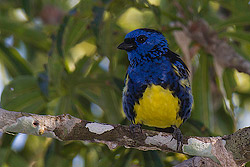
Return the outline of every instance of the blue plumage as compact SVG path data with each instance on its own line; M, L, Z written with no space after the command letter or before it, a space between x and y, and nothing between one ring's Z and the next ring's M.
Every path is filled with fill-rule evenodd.
M129 120L134 124L137 114L134 108L136 104L140 105L139 100L143 98L143 95L146 89L153 85L158 85L165 89L167 89L171 91L174 97L178 98L179 107L178 116L175 116L181 118L183 122L190 117L191 109L193 101L191 90L189 83L188 76L189 70L179 56L171 51L168 47L167 41L163 35L159 32L155 30L149 29L143 29L135 30L127 34L123 43L118 46L119 49L122 49L127 51L130 64L127 71L125 82L125 87L123 93L123 108L126 115Z

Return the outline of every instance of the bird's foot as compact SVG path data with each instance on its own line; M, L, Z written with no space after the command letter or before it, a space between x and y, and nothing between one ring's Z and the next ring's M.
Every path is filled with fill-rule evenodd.
M132 124L128 127L130 127L130 131L133 133L142 133L142 131L141 124Z
M135 140L140 139L144 137L145 137L142 131L141 125L139 124L131 124L130 126L130 130L132 135L134 139Z
M174 125L172 126L170 126L174 129L173 133L173 137L172 140L173 138L177 140L177 149L176 147L177 151L182 149L181 148L183 141L183 136L180 129L178 128Z

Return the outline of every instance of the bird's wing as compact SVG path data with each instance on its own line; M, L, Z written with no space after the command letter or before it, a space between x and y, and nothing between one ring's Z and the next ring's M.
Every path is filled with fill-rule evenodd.
M136 81L129 77L129 74L126 74L125 81L125 85L123 91L123 98L122 96L123 108L124 112L129 120L133 123L134 123L135 116L134 107L135 103L138 103L140 98L143 96L143 93L147 87L147 85L145 82L144 84L140 82L141 83L136 83L134 82Z
M135 114L134 111L134 107L135 101L134 99L133 88L131 88L131 80L128 74L128 73L127 71L124 82L124 86L122 100L123 106L123 110L127 118L133 123L134 123Z
M179 74L181 78L186 79L188 79L189 75L189 71L190 72L188 68L182 60L179 55L175 53L170 50L168 50L167 55L167 56L172 64L174 68L175 71L176 69L177 74Z
M179 93L177 92L175 92L178 97L178 98L182 99L181 105L181 109L179 113L180 117L185 121L186 119L190 117L191 110L193 98L192 97L191 90L191 86L189 82L189 70L178 54L175 53L169 50L168 51L166 55L165 53L165 55L171 63L174 71L177 75L175 76L178 76L178 83L183 87L179 87Z

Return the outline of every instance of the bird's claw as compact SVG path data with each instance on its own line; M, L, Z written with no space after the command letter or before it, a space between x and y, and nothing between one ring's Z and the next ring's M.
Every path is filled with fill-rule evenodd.
M180 129L175 126L172 126L173 130L174 128L173 135L173 136L171 140L171 142L173 138L177 140L177 148L175 149L180 150L181 150L181 148L183 141L183 136Z
M140 124L132 124L128 127L130 127L130 131L133 133L142 133L142 129Z

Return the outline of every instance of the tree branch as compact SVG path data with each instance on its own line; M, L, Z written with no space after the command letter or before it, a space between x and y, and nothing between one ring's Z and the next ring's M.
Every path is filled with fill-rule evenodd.
M187 25L186 25L179 23L176 24L177 26L182 28L185 34L198 43L209 53L215 58L218 63L224 67L234 68L238 70L239 72L243 72L249 74L250 76L250 62L245 59L241 56L228 44L226 40L222 39L220 39L215 31L209 27L208 23L204 20L203 19L199 19L195 21L189 21Z
M184 33L190 38L194 41L195 41L204 48L207 52L211 54L221 66L225 67L234 68L238 70L239 72L243 72L249 74L250 76L250 62L241 56L229 45L225 39L220 39L215 31L209 25L205 20L201 19L196 19L198 20L191 20L187 21L187 25L183 24L184 23L176 22L174 26L181 27ZM187 20L186 16L185 18L185 13L182 6L176 1L173 2L178 11L179 16L185 20ZM182 49L185 55L185 50ZM194 12L190 11L188 11L192 13Z
M183 146L181 150L176 150L176 140L172 138L172 134L147 130L142 130L142 132L132 133L128 126L120 125L112 125L108 124L91 122L79 119L67 114L67 115L52 116L48 115L39 115L19 112L9 111L0 108L0 132L13 132L29 134L54 138L62 141L71 140L81 140L106 144L111 150L119 146L123 146L127 148L135 148L141 150L158 150L168 152L177 152L189 155L207 157L213 159L213 163L210 159L204 158L195 159L183 162L190 163L190 162L198 164L207 164L219 163L223 166L238 166L250 161L250 127L238 131L233 134L222 137L206 137L184 136Z
M202 157L195 157L191 158L187 160L186 160L179 164L173 167L221 167L221 165L212 160L213 159Z

